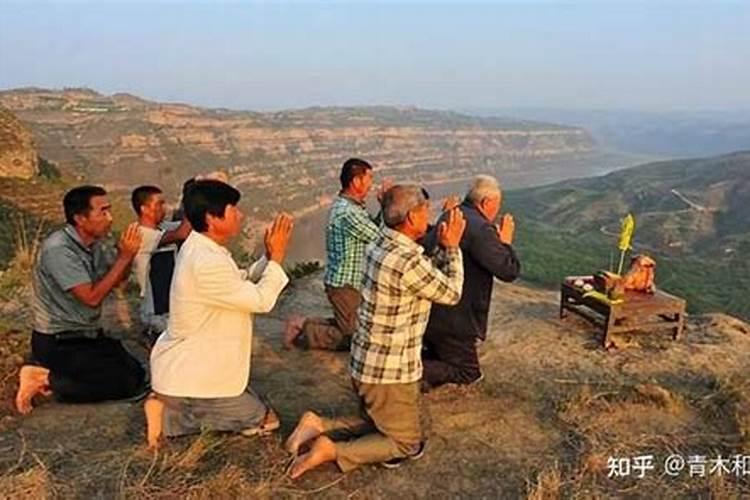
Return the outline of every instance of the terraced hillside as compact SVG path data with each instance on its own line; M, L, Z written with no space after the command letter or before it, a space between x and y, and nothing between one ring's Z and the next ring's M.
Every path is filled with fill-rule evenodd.
M471 117L450 112L388 107L345 108L318 108L270 113L244 112L151 102L124 93L106 96L85 89L58 91L25 89L0 92L0 104L14 112L33 129L40 153L59 165L63 172L125 192L135 183L156 182L174 194L185 179L200 172L224 170L249 199L264 201L252 204L252 213L261 218L280 208L297 213L326 203L335 191L339 166L348 156L359 155L377 163L379 174L430 182L469 176L479 172L514 171L532 168L539 162L562 161L594 154L594 142L583 129L528 121Z

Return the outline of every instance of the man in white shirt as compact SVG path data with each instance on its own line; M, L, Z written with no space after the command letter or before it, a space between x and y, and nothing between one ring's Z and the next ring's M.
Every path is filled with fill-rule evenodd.
M237 206L240 196L239 191L221 181L202 180L195 183L184 200L185 213L193 228L178 254L170 295L170 315L166 331L159 336L151 354L151 374L153 393L146 402L147 440L150 447L157 447L161 436L176 436L209 430L239 432L248 435L270 432L279 428L278 416L251 390L249 381L252 340L252 314L269 312L289 280L280 265L285 255L292 227L291 216L280 214L266 231L265 238L266 253L248 272L240 271L226 246L241 230L242 213Z
M164 196L161 189L155 186L146 185L137 187L132 193L131 198L132 206L138 218L139 229L142 237L140 247L134 259L133 269L140 289L140 318L144 328L144 332L152 342L166 328L168 315L163 313L159 314L155 312L153 289L149 279L151 260L154 254L164 252L176 253L177 249L176 243L185 240L191 231L191 226L186 219L176 222L164 221L166 213Z

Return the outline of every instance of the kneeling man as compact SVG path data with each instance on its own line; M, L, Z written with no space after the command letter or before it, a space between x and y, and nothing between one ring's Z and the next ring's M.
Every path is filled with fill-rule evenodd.
M247 435L271 432L279 427L279 419L250 387L250 369L253 314L269 312L289 280L281 266L287 247L292 227L292 219L284 214L278 216L265 235L266 254L246 273L238 268L226 246L240 233L243 214L237 206L241 192L218 180L201 180L194 183L184 199L185 214L193 229L178 254L170 295L170 314L166 331L159 336L151 352L152 394L146 402L147 436L149 447L157 447L161 436L176 436L200 432L204 430L240 432Z
M49 236L42 244L33 273L33 298L34 326L31 342L33 362L21 367L19 388L16 398L16 408L25 415L32 410L32 400L37 394L53 395L62 402L92 402L129 398L145 393L145 370L123 347L120 341L105 336L100 324L102 302L114 287L127 277L131 263L140 246L140 235L137 224L131 224L120 238L118 255L112 267L107 265L99 242L109 233L112 223L111 206L103 188L96 186L79 186L66 193L63 202L67 225Z
M488 317L494 278L510 283L517 278L520 272L520 262L512 246L515 229L515 223L511 214L505 214L499 227L493 224L502 204L502 193L496 178L480 175L475 178L463 202L459 207L467 223L460 245L462 251L464 268L464 280L461 300L454 306L437 305L432 308L424 339L423 363L424 367L423 389L427 390L447 383L472 384L483 379L476 345L486 339ZM438 233L430 230L423 243L428 253L438 246Z
M328 420L310 412L305 413L287 443L287 450L296 455L303 444L311 443L310 450L296 458L291 471L292 478L299 477L307 471L325 462L336 461L341 470L346 472L363 464L380 463L387 467L398 467L404 460L420 458L425 450L420 411L420 394L422 336L428 320L431 303L455 304L459 301L463 280L462 256L458 245L466 224L460 211L453 209L439 228L439 241L443 250L432 260L423 255L423 249L417 242L426 232L430 215L429 204L422 189L413 185L400 185L387 190L383 200L384 229L367 250L362 290L362 302L358 309L358 326L352 339L350 366L353 387L359 398L361 415L350 418ZM355 440L334 442L325 433L343 430L359 436Z
M165 202L161 188L145 184L136 188L131 195L132 206L137 216L142 239L141 245L133 263L135 277L140 289L140 317L144 332L150 344L154 342L156 337L166 329L168 314L156 306L163 304L168 305L168 294L171 275L168 265L173 263L179 246L186 238L192 228L186 220L178 222L165 220ZM167 259L162 269L156 269L157 275L163 282L152 284L152 257L157 256Z

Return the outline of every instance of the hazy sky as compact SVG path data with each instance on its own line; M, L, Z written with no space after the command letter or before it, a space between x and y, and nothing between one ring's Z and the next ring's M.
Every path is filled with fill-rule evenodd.
M125 91L156 100L180 101L207 106L264 110L319 105L394 104L444 108L531 106L570 108L614 108L672 110L750 108L750 1L588 1L545 1L464 3L401 2L259 2L211 3L15 2L0 0L0 88L87 86L106 93Z

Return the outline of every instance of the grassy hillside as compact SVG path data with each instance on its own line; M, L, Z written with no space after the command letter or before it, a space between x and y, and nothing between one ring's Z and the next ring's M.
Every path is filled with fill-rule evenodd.
M35 238L47 233L53 228L63 223L62 206L62 197L64 193L66 184L59 180L52 180L42 177L37 177L31 180L9 179L0 179L0 269L4 269L13 257L18 246L23 245L25 241L31 244Z
M617 235L621 218L630 211L636 216L635 251L651 254L657 261L657 285L687 298L693 312L718 311L725 312L744 318L750 318L750 243L750 153L737 153L714 158L653 163L600 177L573 181L508 193L505 208L517 214L519 224L518 245L525 262L524 275L532 281L547 285L557 284L564 275L587 274L609 267L611 261L617 261Z

